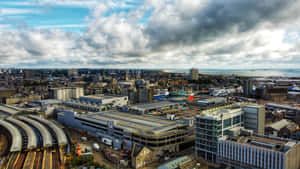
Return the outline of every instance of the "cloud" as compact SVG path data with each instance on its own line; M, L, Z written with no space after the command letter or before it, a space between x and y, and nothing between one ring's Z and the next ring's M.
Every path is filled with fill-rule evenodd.
M134 1L87 1L73 0L55 1L41 0L37 3L44 4L67 5L79 5L92 6L91 16L87 19L89 23L81 34L56 29L63 27L85 27L85 25L68 25L42 26L37 28L46 28L46 30L34 29L26 29L21 31L9 30L1 30L0 49L0 57L5 65L50 66L64 66L87 67L103 66L108 67L188 68L192 67L207 68L234 68L272 66L276 63L281 66L288 65L299 66L300 43L285 43L288 28L295 30L299 29L300 2L292 0L283 1L279 0L200 0L145 0L138 3ZM141 19L147 20L141 24ZM286 64L279 64L281 62Z
M10 15L14 15L29 14L34 14L32 13L36 14L40 12L39 11L35 9L26 9L10 8L0 8L0 16Z
M84 24L70 24L68 25L43 25L35 27L35 28L42 29L50 29L65 28L84 28L88 26Z

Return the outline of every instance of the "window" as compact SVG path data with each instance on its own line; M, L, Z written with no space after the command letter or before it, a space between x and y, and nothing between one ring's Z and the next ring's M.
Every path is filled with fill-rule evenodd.
M228 119L224 120L223 124L223 128L227 128L227 127L231 126L231 119Z
M240 123L240 116L237 116L233 118L233 125Z

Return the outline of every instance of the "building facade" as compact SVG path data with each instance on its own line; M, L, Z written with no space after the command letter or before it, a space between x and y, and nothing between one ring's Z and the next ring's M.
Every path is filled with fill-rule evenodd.
M235 136L233 140L233 138L223 138L218 140L217 153L217 163L222 164L235 168L256 168L273 169L277 169L300 168L300 144L298 142L280 138L263 136L263 135L251 135L249 136L242 136L244 137Z
M79 87L65 87L63 88L54 88L50 89L50 94L52 99L55 99L64 101L70 99L77 99L81 96L84 96L84 89Z
M217 148L218 140L222 137L227 135L231 133L231 129L238 127L243 126L252 130L257 133L264 133L264 115L263 117L264 112L261 106L253 104L242 104L240 105L229 105L211 109L204 111L199 115L196 116L196 121L195 123L196 127L195 131L196 135L195 148L197 157L202 157L209 162L216 163L217 152Z

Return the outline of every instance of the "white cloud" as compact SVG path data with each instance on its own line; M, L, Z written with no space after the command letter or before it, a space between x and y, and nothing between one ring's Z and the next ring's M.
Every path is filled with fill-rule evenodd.
M38 13L41 11L34 9L26 9L10 8L0 8L0 16L3 15L1 16L6 15L16 15L25 14L34 13Z
M52 66L69 66L92 67L96 66L115 67L183 68L197 67L202 68L248 68L269 66L300 65L300 53L298 44L285 43L286 29L292 26L295 29L300 28L295 22L299 21L299 5L291 3L295 1L266 0L262 4L257 0L230 0L226 1L192 0L146 0L134 11L113 13L107 17L103 15L111 9L130 6L130 3L119 3L119 1L95 1L63 0L59 1L41 0L38 3L61 5L78 5L91 6L87 3L95 3L85 31L81 34L72 33L56 29L64 27L83 27L87 25L49 25L36 27L49 30L30 29L23 31L1 30L0 49L0 58L5 61L1 64L37 66L41 65ZM149 10L153 10L146 24L141 24L139 21Z
M6 29L11 27L11 25L7 24L0 24L0 29Z
M43 25L35 27L35 28L42 29L51 29L66 28L84 28L88 26L85 24L69 24L67 25Z

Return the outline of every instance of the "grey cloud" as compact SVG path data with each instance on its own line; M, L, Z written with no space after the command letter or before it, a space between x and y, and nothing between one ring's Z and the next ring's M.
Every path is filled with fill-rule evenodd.
M289 22L299 16L300 12L292 7L299 5L299 1L294 0L223 0L212 0L207 4L203 10L199 10L191 17L187 8L184 12L180 12L179 7L174 5L173 8L175 14L169 16L169 22L179 22L176 26L169 24L170 26L158 21L163 12L154 13L149 20L149 25L146 30L146 33L150 35L153 48L158 48L164 45L181 45L183 46L203 42L215 40L219 36L236 31L242 33L254 29L261 24L267 22L273 26L277 26L283 22ZM294 13L289 15L285 12L293 8ZM174 18L180 21L173 21Z

